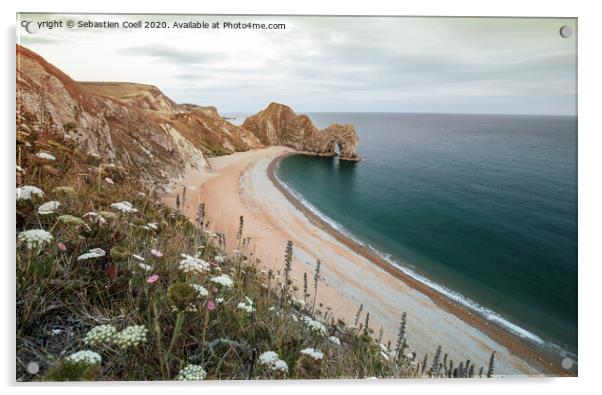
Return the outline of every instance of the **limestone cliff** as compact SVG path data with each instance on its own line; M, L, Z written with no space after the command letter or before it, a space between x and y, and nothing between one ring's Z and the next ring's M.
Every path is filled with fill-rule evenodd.
M247 118L241 127L250 131L265 145L284 145L300 151L322 156L336 156L338 147L339 159L343 160L356 161L360 159L357 153L358 138L355 130L352 125L333 124L324 129L318 129L306 115L298 115L288 106L277 103L270 103L266 108L255 115Z

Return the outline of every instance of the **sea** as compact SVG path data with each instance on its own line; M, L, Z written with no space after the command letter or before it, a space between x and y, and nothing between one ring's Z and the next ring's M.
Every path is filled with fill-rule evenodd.
M379 113L309 113L310 118L320 129L334 122L353 124L359 136L358 152L362 159L358 164L330 158L295 155L284 158L277 167L277 176L306 206L343 233L375 251L401 270L428 284L528 341L577 359L578 288L577 189L577 117L571 116ZM244 114L236 114L235 124L243 121Z

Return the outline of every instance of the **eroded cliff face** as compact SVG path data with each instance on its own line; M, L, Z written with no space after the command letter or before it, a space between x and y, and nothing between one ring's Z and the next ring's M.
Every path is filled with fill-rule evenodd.
M288 106L277 103L270 103L266 108L255 115L247 118L241 127L253 133L265 145L284 145L300 151L322 156L337 156L337 147L339 151L339 159L343 160L356 161L360 159L357 153L358 139L356 131L352 125L333 124L324 129L318 129L306 115L298 115Z
M164 184L181 175L189 168L210 171L206 158L272 145L283 145L315 155L332 156L339 155L341 160L359 161L357 151L358 138L353 126L334 124L319 130L306 115L297 115L289 106L273 103L256 115L247 118L242 126L236 126L220 115L215 107L190 104L177 104L156 87L151 85L118 82L104 83L77 82L32 51L17 45L17 131L40 136L41 142L54 134L59 134L70 140L82 151L101 158L104 163L112 163L123 167L131 175L155 185Z

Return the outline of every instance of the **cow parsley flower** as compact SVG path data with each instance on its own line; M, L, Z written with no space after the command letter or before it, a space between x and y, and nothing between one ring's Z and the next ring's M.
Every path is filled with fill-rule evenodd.
M114 326L109 324L100 325L93 328L89 331L85 337L84 342L89 345L96 346L103 344L108 344L114 342L117 334L117 330Z
M90 365L99 364L102 362L102 357L97 353L93 351L89 350L81 350L70 355L65 359L75 362L83 362Z
M237 308L245 311L249 314L253 313L255 310L255 308L253 306L253 302L250 298L246 297L244 302L240 302L237 306Z
M301 319L304 324L311 330L319 334L324 334L324 336L327 332L326 327L320 322L311 318L311 317L307 316L303 316Z
M106 253L103 249L99 248L95 248L90 250L86 253L81 255L77 258L79 262L80 261L102 257L103 257L107 254Z
M214 283L218 284L226 288L232 288L233 286L233 282L231 278L227 275L226 274L222 274L222 275L211 277L210 281Z
M139 211L132 205L132 203L125 201L121 201L123 202L119 202L111 204L110 207L120 211L124 213L135 213Z
M336 345L340 346L341 344L340 340L339 338L334 336L330 336L329 339L330 342Z
M35 186L23 186L16 189L16 200L19 201L26 200L30 200L34 197L38 197L42 198L44 196L44 192L39 188Z
M184 368L180 371L177 377L177 380L187 381L196 380L204 380L207 374L205 370L199 365L189 364Z
M263 365L265 365L271 367L275 364L274 363L280 359L278 354L276 352L272 351L268 351L263 353L259 356L259 363Z
M308 356L313 359L317 361L322 360L324 356L324 354L320 351L316 349L312 348L307 348L300 351L301 354Z
M46 152L38 152L36 155L38 158L51 161L55 161L56 159L56 157Z
M38 207L38 214L43 215L48 215L52 214L56 212L60 206L60 202L56 201L49 201L44 203Z
M41 248L47 243L49 243L53 240L53 236L45 230L41 229L33 229L20 232L18 236L18 240L26 243L28 249Z
M143 342L146 342L148 332L147 328L142 325L136 325L134 326L129 326L119 333L117 335L115 338L115 343L122 348L126 348L132 346L136 346Z
M89 221L97 224L102 225L107 223L106 219L101 215L95 212L89 212L83 215L83 217Z
M185 273L196 273L200 274L208 270L209 270L210 266L207 262L199 258L184 254L182 254L183 259L179 263L179 269Z
M209 295L209 293L207 289L202 286L198 284L192 284L191 286L196 290L200 297L204 297Z
M272 367L273 370L278 371L285 373L288 373L288 367L287 363L283 360L280 359L276 361Z

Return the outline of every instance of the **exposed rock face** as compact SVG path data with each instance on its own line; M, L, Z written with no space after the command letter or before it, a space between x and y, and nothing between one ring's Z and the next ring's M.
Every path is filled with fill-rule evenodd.
M272 145L284 145L315 155L336 156L338 147L340 159L357 161L357 134L351 125L334 124L323 130L316 128L307 116L295 114L289 106L273 103L259 113L246 119L242 126L235 126L220 115L215 107L186 104L177 104L152 85L125 83L83 83L77 82L30 50L17 45L17 129L37 134L41 137L59 134L72 141L84 152L100 156L103 161L123 166L131 175L153 184L164 184L175 176L180 176L187 168L210 169L205 157L227 154Z
M17 99L18 127L42 134L61 134L73 141L82 151L102 157L104 161L123 166L133 175L154 184L162 184L172 177L181 175L187 168L209 169L205 156L221 155L263 146L255 135L230 123L219 115L214 107L193 106L188 108L178 105L153 86L141 84L119 83L78 83L33 52L17 44Z
M359 155L357 154L358 136L352 125L346 125L334 124L324 129L318 129L306 115L298 115L288 106L276 103L270 103L267 108L255 115L247 118L241 127L250 131L265 145L283 145L312 154L324 156L337 156L337 146L339 150L339 156L340 160L359 161Z

